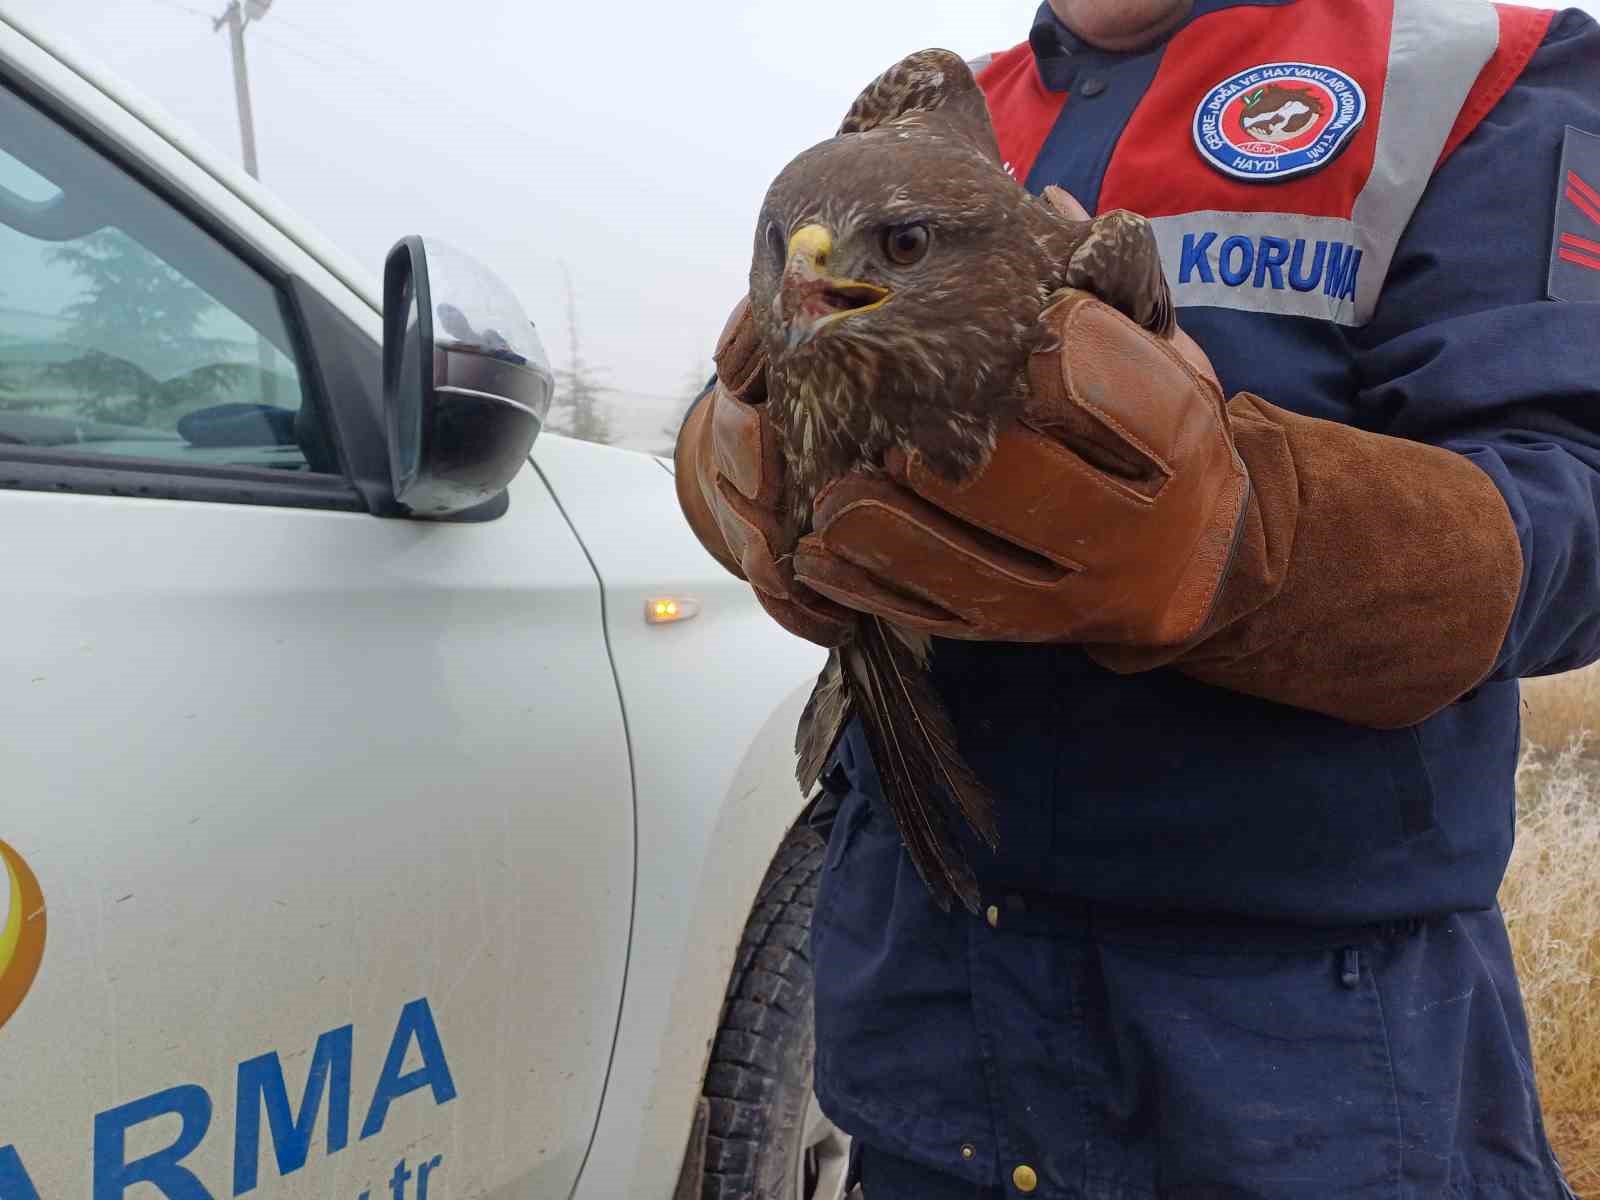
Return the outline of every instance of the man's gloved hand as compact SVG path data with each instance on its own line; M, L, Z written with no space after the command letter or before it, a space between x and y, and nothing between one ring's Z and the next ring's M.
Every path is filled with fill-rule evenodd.
M699 540L728 570L751 583L765 610L792 633L824 646L838 645L848 637L856 616L795 582L789 559L780 545L778 513L783 492L783 466L766 406L766 371L746 299L731 314L715 351L717 378L714 390L695 405L680 433L675 452L675 472L679 502Z
M1221 392L1207 359L1190 341L1182 354L1174 343L1155 338L1086 292L1072 292L1044 314L1053 348L1035 354L1029 366L1030 403L1022 428L1002 434L991 462L977 477L958 487L939 479L915 456L891 453L885 475L854 474L829 486L815 501L814 533L799 542L794 570L803 583L847 606L870 611L940 636L975 640L1097 642L1151 646L1181 646L1203 628L1221 588L1246 508L1249 476L1235 450Z
M1289 413L1245 392L1225 404L1205 357L1182 338L1167 344L1081 292L1063 299L1046 316L1059 338L1030 363L1031 400L1022 428L1002 434L990 465L963 487L937 480L918 460L893 455L882 475L855 474L832 485L816 500L814 533L801 541L793 562L797 582L846 606L941 636L983 640L1075 642L1112 671L1131 672L1167 665L1219 686L1380 728L1415 724L1471 690L1492 670L1519 594L1522 552L1506 503L1487 475L1455 452Z

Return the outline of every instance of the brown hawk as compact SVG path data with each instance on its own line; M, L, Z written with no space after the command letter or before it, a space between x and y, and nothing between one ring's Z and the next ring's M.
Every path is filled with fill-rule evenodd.
M1174 314L1149 223L1121 210L1090 221L1066 218L1048 201L1030 195L1005 171L983 93L960 56L936 48L911 55L882 74L857 99L834 137L802 153L778 174L760 210L750 281L751 311L769 363L768 400L790 489L784 514L786 549L810 530L813 499L824 485L857 469L878 469L891 448L917 454L939 475L958 482L983 469L1002 430L1020 415L1027 398L1026 365L1046 334L1039 317L1060 288L1092 291L1149 329L1170 335ZM954 894L975 912L979 897L970 865L952 843L947 817L952 805L992 847L996 839L992 799L958 753L953 728L927 673L929 641L862 615L852 638L829 659L796 736L801 785L809 791L846 720L859 713L895 819L915 865L942 908Z

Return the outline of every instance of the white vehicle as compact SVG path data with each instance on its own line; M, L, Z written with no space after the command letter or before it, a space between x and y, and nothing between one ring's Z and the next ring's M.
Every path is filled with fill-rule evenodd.
M536 433L551 385L537 337L503 287L461 255L412 239L390 255L386 297L240 174L209 158L66 48L0 14L0 715L0 1200L267 1197L415 1200L838 1195L845 1146L811 1101L809 918L823 842L793 779L792 733L821 652L782 634L696 544L678 512L669 463Z

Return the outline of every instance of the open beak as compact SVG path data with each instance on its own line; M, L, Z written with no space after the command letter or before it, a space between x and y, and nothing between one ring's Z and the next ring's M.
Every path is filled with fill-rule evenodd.
M832 248L832 234L824 226L813 224L797 229L788 241L786 266L776 300L777 315L786 330L788 348L792 350L808 342L826 327L848 317L876 309L888 300L891 294L889 289L854 280L837 278L826 273L825 267Z

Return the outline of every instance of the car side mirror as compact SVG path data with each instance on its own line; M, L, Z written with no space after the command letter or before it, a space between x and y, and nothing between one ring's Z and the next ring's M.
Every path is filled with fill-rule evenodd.
M442 243L413 236L398 241L387 256L384 275L383 399L394 499L417 516L443 516L468 510L499 495L520 471L549 411L554 387L553 375L537 333L509 288L480 263Z

